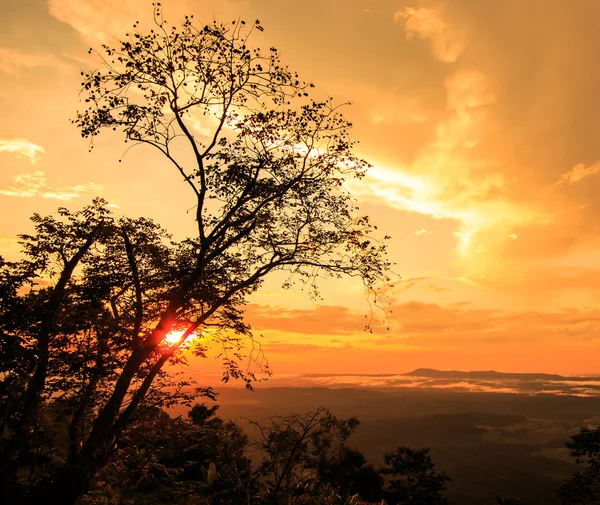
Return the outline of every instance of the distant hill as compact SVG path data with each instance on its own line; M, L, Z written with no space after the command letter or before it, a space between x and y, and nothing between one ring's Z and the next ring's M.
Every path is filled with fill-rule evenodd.
M415 377L423 377L441 379L471 379L504 380L509 379L525 381L541 381L590 380L590 377L568 377L556 374L532 373L509 373L499 372L491 370L487 371L444 371L426 368L419 368L401 375Z

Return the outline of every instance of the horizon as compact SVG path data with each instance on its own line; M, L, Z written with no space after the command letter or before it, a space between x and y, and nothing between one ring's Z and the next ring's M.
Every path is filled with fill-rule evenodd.
M492 370L482 371L471 371L423 369L416 369L405 373L377 374L343 373L335 374L281 374L259 380L253 383L254 390L274 389L347 389L388 391L393 390L430 391L475 394L483 393L524 395L529 396L545 395L556 396L569 396L587 398L600 398L600 376L596 375L565 376L557 374L536 373L532 372L506 373ZM192 376L200 386L216 383L220 378L219 374L197 373ZM216 393L229 389L243 390L244 384L234 381L216 387ZM253 401L250 395L247 400Z
M323 377L352 376L383 377L401 375L407 376L410 375L416 375L415 372L422 371L446 373L468 373L472 374L483 373L494 373L504 375L541 375L558 376L564 378L576 377L583 378L599 378L600 374L591 373L587 374L579 374L571 376L558 373L533 371L506 371L494 369L474 369L470 370L450 369L443 369L428 367L418 367L409 370L394 372L368 373L354 372L353 371L333 373L320 372L316 373L306 372L272 374L272 379L295 377ZM220 375L215 372L202 372L198 370L188 370L195 376L211 376L215 377ZM259 382L267 383L271 377L266 377Z

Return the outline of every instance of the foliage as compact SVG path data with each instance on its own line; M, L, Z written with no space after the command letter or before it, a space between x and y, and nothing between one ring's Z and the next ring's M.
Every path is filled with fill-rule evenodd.
M345 420L339 419L326 409L321 408L307 413L269 419L268 423L250 422L261 436L256 446L263 457L258 468L267 502L278 503L289 499L300 500L311 500L315 498L329 496L329 501L344 503L359 495L366 500L377 501L381 499L382 480L377 471L367 464L364 455L356 449L348 447L347 443L359 424L359 420L353 417Z
M571 437L570 441L565 444L577 464L585 465L585 468L575 474L563 484L557 492L561 505L591 505L600 504L600 427L592 430L588 428L581 428L579 432Z
M108 403L130 355L140 344L139 335L152 325L157 313L164 307L174 264L181 263L181 246L169 241L165 231L147 219L114 219L102 200L96 200L93 204L76 213L60 208L57 216L33 216L35 234L20 236L25 258L17 262L3 262L0 268L3 282L0 325L0 359L1 363L0 392L2 434L0 446L3 488L19 493L15 486L25 475L16 469L42 449L46 458L55 458L68 463L78 458L98 414ZM156 405L164 407L177 402L189 403L195 395L188 380L180 380L161 371L153 379L152 387L147 382L153 369L141 366L131 381L132 388L124 393L129 403L109 427L109 445L99 459L105 458L122 430L139 415ZM52 447L44 447L42 434L49 429L49 422L65 442ZM167 355L174 361L181 361L183 357L167 350L162 342L152 356L156 361ZM31 467L24 484L36 484L39 469ZM143 397L136 397L144 383L148 385Z
M250 461L245 455L248 440L239 427L233 423L214 416L216 409L208 409L203 405L195 405L193 410L203 409L211 414L203 422L198 424L191 414L187 421L180 418L172 419L164 412L156 410L129 428L119 442L116 454L95 480L93 488L83 499L83 505L102 505L114 502L152 504L157 503L184 504L191 500L218 503L238 503L254 492L256 485L250 470Z
M357 418L339 419L326 409L270 419L262 423L251 421L250 426L260 439L251 445L239 426L216 416L217 406L195 405L188 415L188 420L172 419L159 412L130 428L119 446L117 458L103 470L92 491L85 496L84 505L102 505L118 499L122 503L185 503L188 498L197 503L243 503L287 505L356 505L381 504L384 494L388 503L445 503L442 494L447 475L436 472L426 450L415 450L402 446L386 456L387 467L378 470L367 464L362 452L348 446L348 440L359 425ZM393 479L385 489L382 473L400 479L410 476L410 498L399 494ZM247 455L252 455L258 464L252 468Z
M187 16L181 28L169 28L158 6L155 19L158 28L147 34L133 33L116 48L104 47L104 68L84 75L83 87L90 107L78 115L75 121L84 137L94 138L103 128L121 130L127 141L150 146L165 156L190 187L197 200L196 215L198 235L194 240L196 258L200 263L193 281L206 283L217 297L244 296L256 289L264 275L273 270L286 270L295 278L313 280L318 273L359 275L369 288L386 277L388 264L383 255L386 248L371 237L373 229L366 217L354 216L357 209L343 186L344 179L364 176L368 163L353 155L349 130L351 126L329 99L321 102L308 98L308 85L281 63L274 47L266 54L249 47L248 40L254 29L263 30L259 22L247 29L243 21L197 27ZM206 270L226 286L207 284Z
M399 446L393 452L389 452L384 455L385 465L381 471L382 475L389 476L386 489L386 501L391 504L408 504L431 505L447 503L443 493L450 478L443 472L436 471L428 449L414 449L404 446Z
M155 14L156 28L148 33L133 32L115 48L103 46L103 66L83 75L83 94L87 107L74 120L84 137L92 139L104 129L121 130L127 142L149 146L173 167L196 199L197 234L178 243L171 242L165 231L147 219L115 219L100 200L77 214L61 208L58 218L34 216L36 234L22 239L27 259L15 264L2 263L2 402L8 402L1 421L9 432L0 454L0 473L15 502L19 462L45 401L61 403L70 443L61 470L32 492L32 501L41 496L67 504L76 503L100 468L106 465L122 432L149 408L191 399L181 395L182 381L177 394L164 396L165 364L178 358L180 347L194 331L221 342L224 353L224 379L241 378L250 383L254 372L239 367L241 339L252 335L242 316L246 298L260 287L266 275L276 271L288 271L287 287L297 281L308 284L315 293L317 276L359 276L369 291L388 278L384 243L373 238L374 227L358 210L344 187L344 179L363 176L369 164L353 155L350 125L331 100L319 101L308 97L309 86L283 65L273 47L265 54L247 44L253 30L263 31L259 22L248 28L243 21L196 26L189 16L180 28L168 27L157 4ZM167 346L164 335L175 330L183 332L180 340ZM51 278L56 283L41 288L39 279ZM204 357L206 348L200 344L195 351Z

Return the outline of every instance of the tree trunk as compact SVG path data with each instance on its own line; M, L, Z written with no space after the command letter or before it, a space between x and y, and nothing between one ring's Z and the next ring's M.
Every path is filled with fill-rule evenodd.
M89 489L95 473L106 464L108 454L112 448L114 437L111 429L121 408L132 381L143 363L153 350L147 347L142 347L134 350L115 385L113 393L98 415L90 433L80 452L67 462L65 469L54 482L39 487L25 503L29 505L38 505L42 503L59 503L63 505L76 505L79 500Z

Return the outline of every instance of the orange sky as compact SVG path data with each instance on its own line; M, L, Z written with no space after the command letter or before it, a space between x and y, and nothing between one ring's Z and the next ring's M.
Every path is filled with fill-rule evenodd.
M367 178L349 185L362 207L392 239L391 256L402 279L388 296L390 330L378 326L373 333L362 331L370 308L360 285L347 280L327 283L317 304L301 292L282 292L275 277L252 299L248 311L275 373L396 373L419 367L600 374L600 297L600 120L600 40L597 36L600 3L587 0L486 2L475 0L439 2L369 0L283 1L268 0L163 1L165 16L171 23L192 12L199 20L260 19L267 30L253 41L263 47L276 46L288 64L317 85L318 93L354 103L345 112L352 119L360 154L375 165ZM100 193L123 214L151 216L181 238L193 227L192 196L155 153L140 147L125 154L121 137L101 136L92 154L70 121L78 107L79 72L94 65L87 48L125 33L136 19L146 22L151 16L151 2L112 0L25 0L3 3L3 29L0 33L0 213L0 254L13 259L19 254L15 235L30 230L27 219L33 212L50 213L60 205L79 208Z

